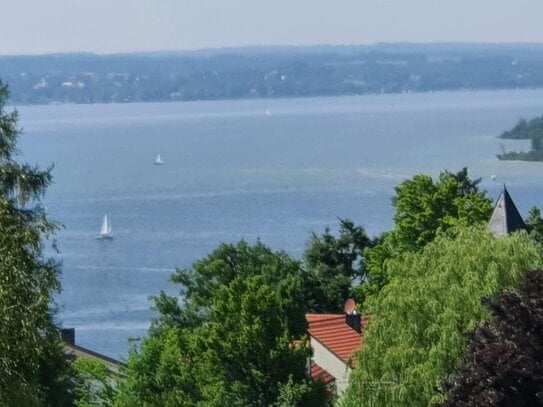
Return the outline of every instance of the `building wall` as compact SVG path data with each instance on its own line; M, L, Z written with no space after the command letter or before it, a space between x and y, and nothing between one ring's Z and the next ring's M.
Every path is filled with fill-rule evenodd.
M313 361L333 376L336 378L336 387L337 395L341 396L348 386L351 369L347 366L343 360L338 357L313 337L310 337L311 341L311 346L313 350Z

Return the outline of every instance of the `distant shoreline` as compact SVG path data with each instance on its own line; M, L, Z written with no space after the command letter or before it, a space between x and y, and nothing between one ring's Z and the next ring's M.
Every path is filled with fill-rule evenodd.
M501 134L499 138L503 139L518 140L531 140L531 149L528 151L516 151L504 152L496 157L501 160L528 161L543 161L543 114L541 117L537 117L527 120L523 118L519 119L518 123L512 129Z
M39 103L25 103L11 104L6 107L13 109L19 107L48 106L74 106L97 105L119 105L142 104L162 104L185 103L219 102L254 101L262 102L269 101L319 99L349 97L358 98L358 97L416 95L454 93L471 93L482 92L486 93L501 92L543 91L543 85L539 87L528 88L468 89L461 88L457 89L433 90L414 92L380 93L354 94L321 95L299 96L268 98L235 98L213 99L191 100L177 100L173 101L159 100L137 101L117 102L90 102L86 103L80 102L61 102Z
M11 93L10 102L17 105L79 104L270 99L385 94L418 93L464 90L506 90L543 88L543 72L539 69L543 62L543 44L399 44L360 46L257 47L191 51L96 55L87 53L15 56L0 56L0 80L9 84Z

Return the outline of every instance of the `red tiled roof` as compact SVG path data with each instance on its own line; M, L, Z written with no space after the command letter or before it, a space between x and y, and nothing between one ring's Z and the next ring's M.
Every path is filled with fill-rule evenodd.
M345 314L306 314L306 319L308 323L308 332L310 336L318 341L324 346L346 363L348 363L354 351L361 347L363 335L359 333L347 324ZM362 324L363 330L367 325L368 321L368 317L362 318Z
M324 369L322 368L313 361L311 361L310 366L310 375L313 380L316 381L320 380L321 381L328 385L334 382L335 378L329 373Z

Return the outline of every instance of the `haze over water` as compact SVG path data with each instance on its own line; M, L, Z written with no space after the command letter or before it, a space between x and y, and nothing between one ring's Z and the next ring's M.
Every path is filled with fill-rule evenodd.
M176 267L185 268L214 249L219 243L261 239L265 244L300 257L311 232L322 232L327 225L336 230L339 216L364 225L371 236L392 227L392 209L390 201L397 183L420 172L436 175L444 168L455 172L467 165L473 177L483 177L482 187L495 199L505 181L523 216L534 205L543 206L543 163L499 162L494 156L501 151L497 135L513 126L520 117L529 118L543 113L543 90L522 91L458 92L305 99L133 104L27 106L19 108L21 124L25 131L20 144L23 161L44 166L54 163L54 183L44 200L50 217L66 225L58 236L63 269L59 319L67 327L75 327L78 344L114 357L126 356L129 336L144 336L152 315L148 297L161 291L178 292L167 280ZM96 241L104 212L110 213L115 237L114 241ZM529 148L529 142L506 141L506 148ZM166 165L154 166L153 161L159 151Z

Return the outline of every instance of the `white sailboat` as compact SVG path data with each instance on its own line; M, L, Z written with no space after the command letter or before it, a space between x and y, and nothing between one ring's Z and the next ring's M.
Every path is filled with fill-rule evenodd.
M266 110L266 115L267 117L271 117L272 115L272 114L269 108L267 109Z
M164 163L162 159L161 158L160 153L158 153L156 158L154 162L154 165L163 165Z
M113 236L111 223L108 217L108 214L106 213L103 220L99 236L98 235L96 239L113 239Z

